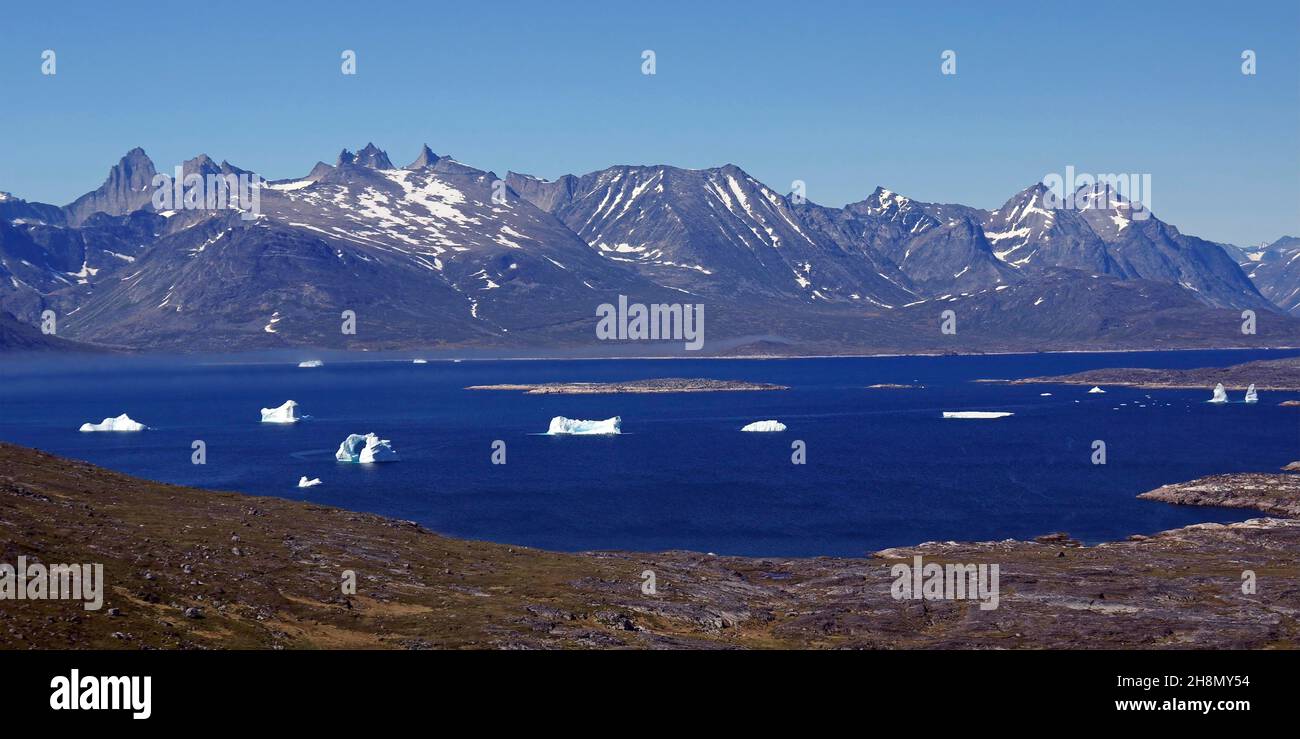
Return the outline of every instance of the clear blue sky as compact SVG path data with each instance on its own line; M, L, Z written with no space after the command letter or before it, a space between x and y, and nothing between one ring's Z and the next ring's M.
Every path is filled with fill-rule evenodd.
M996 207L1013 193L1070 164L1082 172L1150 172L1154 212L1189 233L1245 245L1300 231L1300 2L953 2L581 1L157 3L153 2L7 2L0 25L0 188L33 200L63 203L96 186L124 151L139 144L163 170L202 151L274 178L304 175L314 163L374 140L400 167L415 157L421 142L476 167L553 177L627 163L704 167L733 162L783 193L800 178L814 201L836 206L862 198L878 184L918 199ZM940 76L940 53L957 51L958 75ZM340 74L341 50L357 51L358 75ZM57 51L57 76L40 75L41 51ZM1258 75L1241 75L1242 50L1257 52ZM657 52L657 75L640 74L643 48Z

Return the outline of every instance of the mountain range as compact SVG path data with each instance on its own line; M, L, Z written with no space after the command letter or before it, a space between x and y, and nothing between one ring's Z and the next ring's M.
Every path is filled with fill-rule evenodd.
M32 348L46 338L32 332L46 310L55 312L60 340L126 350L211 351L293 348L380 349L484 348L505 353L680 353L682 344L597 342L596 307L619 301L706 306L705 354L994 351L1297 345L1300 337L1300 239L1288 236L1267 247L1243 248L1186 235L1101 185L1075 192L1075 209L1048 208L1046 187L1035 183L995 210L919 201L880 187L858 202L835 208L777 192L732 164L708 169L626 165L553 180L477 169L423 147L409 166L395 167L386 152L371 144L317 164L302 178L265 182L254 210L154 209L152 181L159 170L141 148L126 153L98 188L61 207L0 193L0 312L0 348ZM207 177L250 175L250 171L201 155L181 164L183 174ZM1242 310L1257 312L1257 334L1242 333ZM951 309L957 332L941 333L941 314ZM355 315L355 333L342 330L345 310Z

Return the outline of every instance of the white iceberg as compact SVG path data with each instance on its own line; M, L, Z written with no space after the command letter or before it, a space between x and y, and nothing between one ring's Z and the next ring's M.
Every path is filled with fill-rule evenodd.
M1258 400L1257 392L1254 384L1250 384L1246 392L1244 400L1245 403L1256 403Z
M776 420L765 420L751 423L742 427L740 431L749 432L782 432L787 429L786 425Z
M621 417L617 416L603 420L587 420L571 419L561 416L556 416L551 419L547 434L552 435L608 435L621 433Z
M134 432L146 430L146 426L131 419L127 414L124 413L114 418L106 418L99 424L85 423L78 429L82 432Z
M1226 391L1223 384L1219 382L1216 386L1213 392L1213 397L1207 402L1212 403L1227 403L1228 401Z
M323 366L323 361L314 359L310 360L303 361L298 364L298 367L303 368L312 368L319 367Z
M1013 416L1012 412L963 411L945 411L941 413L943 418L966 419L993 419Z
M368 464L372 463L398 461L397 453L392 449L390 440L382 440L372 433L368 433L364 435L356 434L349 435L341 445L336 453L336 460L343 462Z
M412 360L413 365L414 364L427 364L427 359L417 358Z
M261 408L261 423L291 424L307 417L298 415L297 408L298 404L294 400L289 400L280 406L275 408Z
M297 488L307 488L316 486L322 484L322 481L318 478L312 478L310 479L303 475L298 482Z
M1040 397L1048 397L1052 396L1052 393L1048 392L1044 392L1046 393L1040 393Z
M1093 386L1087 393L1094 394L1104 394L1106 391L1097 386Z

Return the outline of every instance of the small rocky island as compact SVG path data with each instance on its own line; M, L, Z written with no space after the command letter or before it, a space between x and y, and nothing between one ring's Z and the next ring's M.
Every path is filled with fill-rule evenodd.
M1067 375L1033 377L1014 380L983 380L987 382L1006 382L1010 384L1052 384L1129 386L1147 389L1185 389L1212 388L1221 383L1226 389L1244 390L1253 384L1259 391L1300 391L1300 357L1271 360L1262 360L1224 367L1181 369L1119 368L1091 370Z
M612 382L570 382L527 384L501 384L468 386L467 390L517 391L534 395L559 394L577 395L590 394L631 394L739 391L762 391L785 390L788 386L743 381L694 378L657 378L653 379Z

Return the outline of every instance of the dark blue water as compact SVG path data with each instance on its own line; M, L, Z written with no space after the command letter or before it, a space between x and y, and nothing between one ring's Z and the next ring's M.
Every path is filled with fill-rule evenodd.
M1169 482L1229 471L1272 471L1300 456L1300 414L1277 403L1300 395L1264 392L1256 405L1207 406L1208 391L1148 391L1111 387L1106 395L1089 395L1080 387L975 384L970 379L1054 374L1108 366L1188 367L1223 365L1300 352L1228 352L755 360L491 361L330 363L315 370L283 364L206 364L196 360L74 360L0 363L0 438L141 476L193 486L309 500L418 521L446 534L562 550L676 548L746 555L849 555L928 540L989 540L1065 531L1090 543L1199 522L1244 520L1251 512L1178 507L1136 500L1136 494ZM673 376L752 380L791 385L785 392L587 396L539 396L462 390L467 384L624 379ZM401 463L369 466L336 464L332 454L346 435L373 431L392 441ZM554 415L582 418L624 417L622 437L556 437L539 436ZM78 433L79 424L125 412L154 429L140 434ZM314 420L287 427L259 424L259 407L276 405L293 398ZM1001 420L941 420L942 410L1003 410L1016 414ZM771 417L790 426L781 434L741 434L740 425ZM507 442L507 465L491 465L491 444L496 438ZM1107 442L1108 465L1090 464L1092 440ZM207 465L191 464L191 441L207 442ZM791 464L791 441L806 442L807 465ZM874 383L924 384L924 390L866 390ZM302 491L295 487L299 476L320 477L325 484Z

